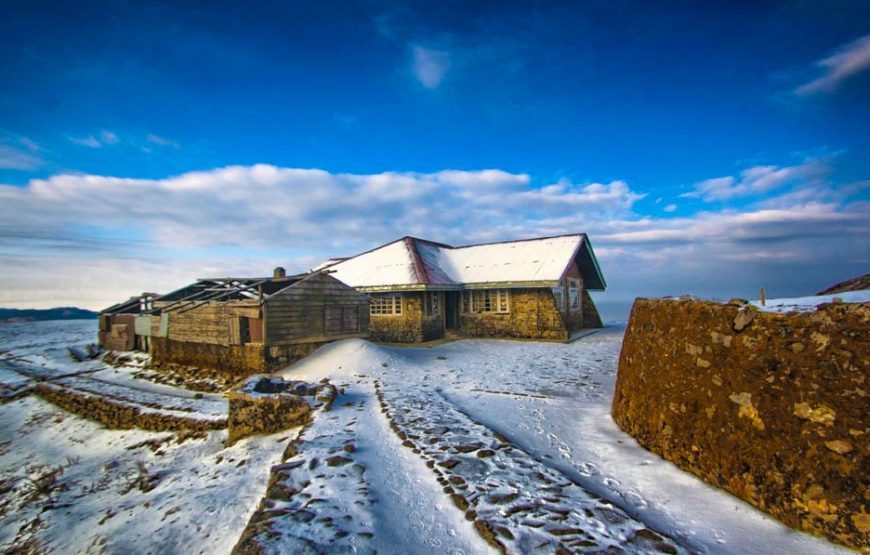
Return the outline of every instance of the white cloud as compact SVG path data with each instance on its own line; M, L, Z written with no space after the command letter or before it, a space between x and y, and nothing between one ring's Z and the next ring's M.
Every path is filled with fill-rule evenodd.
M35 169L43 165L44 161L39 153L41 149L38 144L27 137L6 133L0 134L0 169L7 169L27 171Z
M796 88L795 93L799 95L810 95L820 93L830 93L837 89L843 82L857 74L870 69L870 35L866 35L856 40L843 46L835 53L817 62L816 65L823 70L823 74L817 78Z
M94 149L101 148L105 146L117 144L120 140L116 134L107 130L102 130L97 136L90 134L86 136L67 136L68 140L74 144Z
M740 172L739 176L727 176L708 179L695 184L695 190L680 196L688 198L700 198L707 202L715 201L728 200L733 198L764 194L793 183L810 183L824 175L828 169L825 161L817 159L811 159L801 164L793 166L781 167L770 165L761 165L748 168Z
M103 130L100 134L100 138L103 144L107 145L111 145L116 144L120 141L116 134L112 132L107 130Z
M418 82L426 88L431 89L437 88L443 80L451 66L450 57L447 51L431 49L416 45L412 49L413 60L412 69L414 75Z
M153 144L160 146L164 146L169 147L176 149L181 148L178 142L152 133L146 134L146 141Z
M0 144L0 168L4 169L23 170L31 170L40 166L42 162L40 157L30 152L26 152L20 149L8 145Z
M669 204L663 208L664 211L668 213L672 213L676 211L678 207L677 206L676 204Z
M761 281L789 294L809 293L870 263L870 206L835 195L810 195L791 191L741 210L707 211L688 216L662 218L638 215L634 204L643 196L624 181L601 183L534 183L530 176L494 169L479 171L448 170L432 173L333 174L322 170L255 165L230 167L151 180L83 175L59 175L43 180L31 180L26 187L0 186L0 304L77 304L97 308L147 289L165 291L208 273L264 274L279 263L292 271L308 269L325 257L356 253L408 234L456 244L584 231L589 234L611 286L605 298L627 303L633 296L690 293L702 295L749 295ZM777 169L747 171L734 183L776 180ZM61 267L65 280L55 279Z

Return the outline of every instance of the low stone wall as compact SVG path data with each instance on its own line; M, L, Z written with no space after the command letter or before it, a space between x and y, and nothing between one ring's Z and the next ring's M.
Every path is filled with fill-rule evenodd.
M269 372L278 370L296 362L309 355L319 348L330 342L319 342L303 343L287 345L271 345L267 347L265 352L266 356L265 361L264 371Z
M237 388L229 392L228 440L226 444L231 445L240 439L252 435L276 433L289 428L308 424L312 416L312 404L323 407L323 410L329 410L337 395L336 387L327 383L315 384L293 381L286 381L278 377L256 375L249 378ZM304 397L312 397L311 404Z
M868 511L868 420L867 379L870 372L870 304L830 304L808 313L777 314L761 312L739 301L723 304L686 299L637 300L633 306L620 358L612 415L619 426L650 450L710 483L738 496L789 525L855 548L866 548L870 542L870 515Z
M569 334L550 289L512 289L510 293L510 313L505 314L491 313L482 314L465 312L460 314L460 323L459 332L470 337L506 337L559 340L566 341Z
M266 359L263 345L222 345L203 343L184 342L160 337L152 337L151 352L153 366L159 370L160 366L166 364L178 364L190 367L190 371L200 378L219 377L227 379L240 379L266 370Z
M146 411L137 406L93 395L46 383L36 385L33 391L36 395L76 415L99 423L110 429L141 429L160 432L185 430L192 431L204 431L226 428L226 420L199 420L165 413Z

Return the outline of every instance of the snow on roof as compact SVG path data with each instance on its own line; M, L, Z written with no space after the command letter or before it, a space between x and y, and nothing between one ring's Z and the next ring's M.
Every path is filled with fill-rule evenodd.
M559 280L586 240L585 234L570 235L455 247L411 237L406 237L351 258L320 266L330 268L337 279L355 288L386 288L392 286L429 286L458 287L471 284L504 283L555 282ZM603 283L589 248L590 257L603 289Z
M450 280L456 283L555 281L559 280L583 240L583 235L567 236L467 246L449 249L418 245L418 249L437 251L436 259L439 266Z
M405 239L401 239L373 250L337 263L328 267L334 272L332 276L352 287L366 287L400 285L409 285L421 283L415 270L413 257L406 244Z

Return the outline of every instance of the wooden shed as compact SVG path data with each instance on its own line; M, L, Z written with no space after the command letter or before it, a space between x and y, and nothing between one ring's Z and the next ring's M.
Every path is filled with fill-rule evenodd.
M104 349L116 351L125 351L134 350L148 351L150 347L150 325L151 317L148 312L153 308L153 300L159 296L154 293L144 293L102 310L99 315L99 323L98 342Z
M351 288L325 272L286 276L279 267L272 278L215 278L201 279L181 289L154 299L152 309L146 312L150 318L150 350L155 367L171 363L215 371L230 377L241 377L260 372L272 371L300 359L325 343L339 339L369 336L369 297Z

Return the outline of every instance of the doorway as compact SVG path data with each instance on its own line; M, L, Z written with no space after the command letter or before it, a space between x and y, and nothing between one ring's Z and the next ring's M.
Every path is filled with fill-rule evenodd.
M454 330L458 328L459 324L458 310L459 306L459 297L462 292L445 292L445 328L448 330Z

